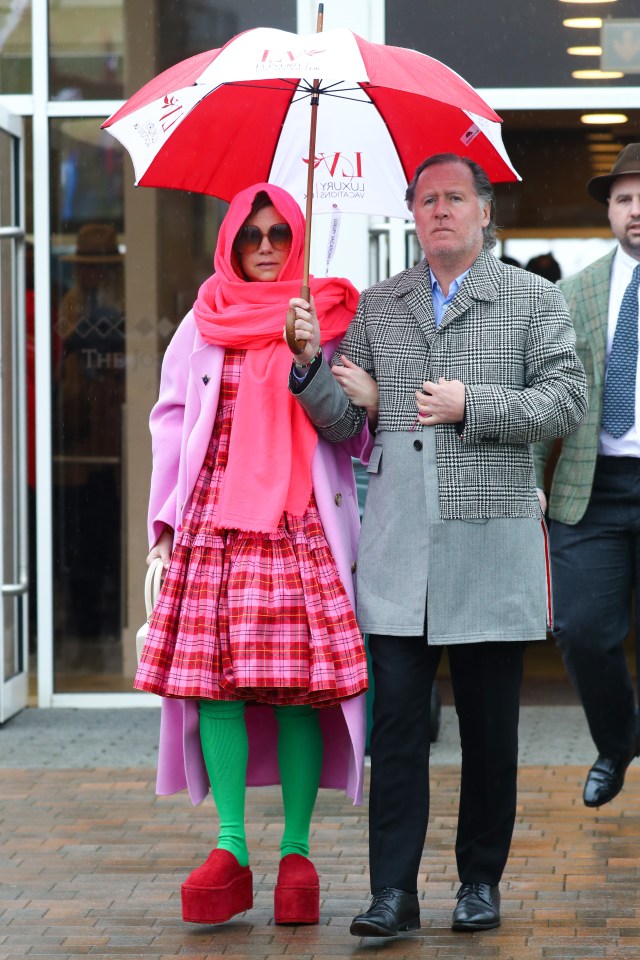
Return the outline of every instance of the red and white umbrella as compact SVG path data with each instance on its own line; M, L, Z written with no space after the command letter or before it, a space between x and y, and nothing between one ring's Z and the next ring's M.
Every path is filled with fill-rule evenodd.
M199 54L172 67L145 85L102 125L127 148L133 160L136 185L177 188L230 200L238 191L256 182L271 182L286 188L306 209L308 164L314 164L313 212L335 210L409 218L403 195L417 165L428 156L442 151L462 154L479 162L493 181L519 180L502 144L499 117L462 77L437 60L413 50L368 42L344 27L304 36L270 28L255 28L238 35L221 48ZM309 100L319 100L314 156L309 155Z
M321 33L323 4L319 5L318 32L307 36L261 27L239 34L221 48L199 54L172 67L144 86L102 125L128 149L133 161L137 185L174 188L208 194L230 201L237 192L257 182L272 182L290 191L307 215L301 297L309 299L311 212L356 212L410 218L403 195L416 167L427 156L448 151L475 159L494 182L519 179L503 147L499 118L466 81L439 61L412 50L368 42L344 27ZM293 339L293 313L289 312L286 337L294 353L305 347Z

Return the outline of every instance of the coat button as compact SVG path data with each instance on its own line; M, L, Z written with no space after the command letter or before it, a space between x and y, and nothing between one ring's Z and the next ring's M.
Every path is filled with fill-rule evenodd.
M340 506L342 502L342 494L338 492L335 496L335 502L337 506Z
M421 440L417 439L413 441L413 446L416 451L419 451L423 449L423 443Z
M354 575L357 569L357 563L358 562L354 561L351 566L351 571Z

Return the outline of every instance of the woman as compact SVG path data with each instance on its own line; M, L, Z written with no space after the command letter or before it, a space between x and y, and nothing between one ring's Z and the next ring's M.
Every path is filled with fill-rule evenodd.
M284 822L274 906L275 923L318 923L320 883L309 855L309 832L318 786L343 787L356 803L361 800L365 730L366 657L354 614L353 573L359 520L350 454L362 454L369 439L366 431L350 445L336 448L322 441L286 387L292 358L282 336L285 309L300 287L305 219L291 195L273 185L259 184L236 195L221 226L214 260L215 272L201 287L196 302L168 346L163 365L159 399L152 412L153 466L149 515L151 550L148 561L160 555L168 571L153 614L134 686L163 696L157 793L165 794L188 787L194 803L202 801L210 784L220 819L218 845L182 885L183 919L194 922L219 923L252 906L252 882L244 823L245 784L282 783ZM330 341L322 346L330 357L355 311L357 293L348 280L311 278L312 295Z

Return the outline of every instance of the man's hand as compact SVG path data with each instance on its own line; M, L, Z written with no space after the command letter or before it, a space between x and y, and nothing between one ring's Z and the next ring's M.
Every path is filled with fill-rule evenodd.
M365 370L349 360L346 356L341 355L340 359L343 365L336 365L332 367L332 373L354 405L366 409L371 429L375 429L377 425L378 413L378 383Z
M295 339L301 341L307 341L307 345L302 353L293 356L293 360L300 365L308 364L313 357L317 354L320 347L320 329L313 298L312 296L310 303L300 298L292 298L289 302L289 307L295 312Z
M536 490L541 509L543 514L545 514L547 509L547 499L545 494L543 490L537 487Z
M429 380L423 383L423 390L416 390L416 398L418 410L418 421L425 426L429 426L441 423L458 423L463 420L465 408L465 385L460 381L456 380L448 381L440 377L437 384Z

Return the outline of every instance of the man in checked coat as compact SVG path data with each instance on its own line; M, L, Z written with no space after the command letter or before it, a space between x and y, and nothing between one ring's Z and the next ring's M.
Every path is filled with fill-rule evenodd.
M548 620L545 540L531 452L532 442L568 434L577 428L587 408L585 373L575 351L575 336L566 305L557 287L537 275L503 264L489 251L495 242L493 188L481 167L465 158L443 153L421 163L406 193L425 258L417 265L365 291L338 353L374 376L379 390L377 434L368 466L369 483L358 556L357 611L360 628L369 635L375 690L371 744L370 828L371 905L350 926L353 935L387 937L420 926L418 875L429 815L430 693L443 648L447 647L462 747L461 789L456 854L460 882L453 918L454 930L483 930L500 925L499 884L507 859L515 820L519 699L524 644L544 637ZM292 368L290 387L325 437L336 442L359 431L367 412L349 400L348 365L340 386L320 352L316 314L304 300L295 299L295 336L309 341Z
M640 274L640 142L628 145L617 158L609 175L593 177L586 186L591 197L607 206L610 225L618 243L611 252L560 284L575 324L578 351L587 371L591 409L578 432L563 443L549 496L550 537L555 618L554 631L569 673L582 702L598 755L586 778L582 799L587 807L596 807L611 801L622 789L627 767L640 750L636 694L623 647L630 628L633 590L637 592L640 573L640 408L638 404L638 310ZM617 422L625 407L625 397L616 390L626 382L611 376L615 338L623 332L622 309L626 296L635 315L629 317L630 342L622 342L620 358L628 360L628 418ZM536 456L539 483L542 488L552 445L549 441L537 445ZM636 656L640 655L640 626L636 626Z

